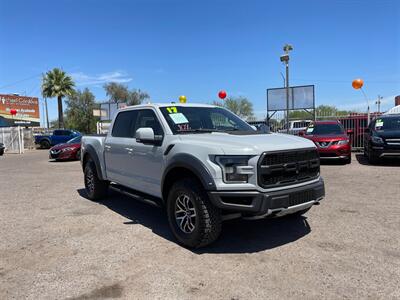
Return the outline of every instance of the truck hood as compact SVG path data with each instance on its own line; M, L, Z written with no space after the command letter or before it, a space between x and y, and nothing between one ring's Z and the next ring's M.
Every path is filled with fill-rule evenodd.
M267 151L288 150L292 149L309 148L316 148L313 142L307 139L285 134L267 134L245 135L234 135L225 133L213 132L214 133L194 134L181 135L180 140L185 143L189 143L192 145L197 145L217 149L228 155L257 155Z

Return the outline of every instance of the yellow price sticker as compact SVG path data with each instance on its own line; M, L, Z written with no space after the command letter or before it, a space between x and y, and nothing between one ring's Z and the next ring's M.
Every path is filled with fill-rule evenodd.
M167 107L167 110L169 114L176 113L178 112L177 107Z

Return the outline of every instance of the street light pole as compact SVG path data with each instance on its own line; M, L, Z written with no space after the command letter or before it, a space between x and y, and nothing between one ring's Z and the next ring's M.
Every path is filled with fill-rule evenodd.
M378 94L378 98L376 102L377 106L377 110L379 114L380 112L381 99L383 99L383 97L382 97L379 95Z
M280 57L281 62L285 63L286 73L286 130L289 135L289 93L290 89L289 84L289 51L293 50L293 49L292 45L286 44L283 48L285 54Z

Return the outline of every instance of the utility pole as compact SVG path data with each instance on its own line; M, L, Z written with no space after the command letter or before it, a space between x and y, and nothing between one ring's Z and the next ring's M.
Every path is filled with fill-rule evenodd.
M46 116L46 121L47 129L49 129L49 124L48 109L47 103L47 99L46 97L44 98L45 102Z
M378 98L376 102L377 108L377 112L380 113L381 98L382 99L384 98L379 95L378 96L378 97Z
M293 49L292 45L288 44L285 44L283 48L283 49L285 53L284 55L280 56L280 60L285 64L286 72L286 130L289 135L289 93L290 89L289 84L289 51L293 50Z

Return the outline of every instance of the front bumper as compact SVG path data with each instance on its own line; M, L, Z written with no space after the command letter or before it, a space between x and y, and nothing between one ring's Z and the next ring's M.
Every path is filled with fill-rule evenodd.
M377 146L373 146L372 149L373 154L379 157L400 157L400 149L392 149L384 147Z
M224 210L241 213L248 216L267 216L273 214L278 216L304 209L309 207L319 202L325 195L324 181L321 177L318 182L294 188L290 188L278 191L264 193L257 191L211 191L208 193L211 201L214 205Z
M58 150L54 151L49 151L49 159L66 160L72 159L76 159L76 151L65 151Z

